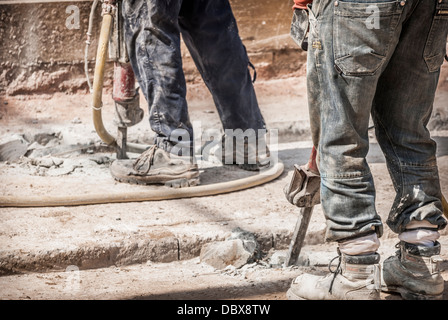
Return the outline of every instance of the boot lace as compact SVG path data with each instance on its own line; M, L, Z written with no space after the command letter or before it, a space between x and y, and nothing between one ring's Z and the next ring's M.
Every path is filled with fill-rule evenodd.
M328 266L329 271L333 274L333 278L330 285L329 292L331 294L332 294L332 290L333 284L335 280L337 275L341 273L341 264L342 260L341 258L341 254L338 249L338 256L334 257L330 262ZM332 270L331 266L333 261L336 259L339 259L338 264L335 270Z
M157 146L153 145L152 147L142 153L136 160L133 165L133 169L141 174L144 174L148 173L153 163L155 151L157 150Z

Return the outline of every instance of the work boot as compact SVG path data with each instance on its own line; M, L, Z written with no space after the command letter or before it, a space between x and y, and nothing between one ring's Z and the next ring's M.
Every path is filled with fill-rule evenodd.
M142 184L146 185L153 184L163 184L167 186L175 188L193 186L199 184L199 170L192 157L180 157L170 153L154 145L149 149L145 151L135 160L115 160L110 167L110 171L113 177L119 181L134 184Z
M439 264L442 260L439 255L441 246L439 242L435 243L434 247L419 246L402 241L396 246L400 247L395 256L391 256L383 262L382 275L382 291L400 293L403 299L410 300L438 300L442 298L444 287L444 281L439 270Z
M303 274L294 279L289 290L287 292L287 298L290 300L378 300L380 297L380 277L379 262L380 258L379 254L359 255L347 255L343 253L339 255L339 264L335 271L331 270L331 261L329 268L331 273L322 277L309 274Z
M221 141L221 152L220 154L222 163L228 165L236 165L243 170L252 171L258 171L268 167L270 163L270 153L266 143L263 143L265 147L265 152L261 153L259 149L262 144L257 140L251 142L249 137L228 136L224 134ZM244 139L244 142L241 146L241 141L238 139ZM233 143L227 140L231 138L233 139ZM231 144L232 148L229 148Z

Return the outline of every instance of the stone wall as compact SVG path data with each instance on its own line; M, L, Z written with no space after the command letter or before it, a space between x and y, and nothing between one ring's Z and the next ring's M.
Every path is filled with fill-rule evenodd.
M23 3L19 0L12 4L5 4L13 1L0 1L0 38L2 42L0 49L0 93L10 95L61 92L83 92L88 90L84 72L84 57L86 34L92 1L64 1L60 2L42 0L41 3ZM257 68L259 80L303 72L305 56L289 37L292 0L231 0L241 36L251 59ZM93 76L94 59L101 20L100 11L98 6L94 21L92 44L89 51L90 75ZM184 66L187 82L202 81L185 47L183 47ZM111 65L110 61L106 71L105 86L110 86L112 80ZM24 0L27 2L36 0Z

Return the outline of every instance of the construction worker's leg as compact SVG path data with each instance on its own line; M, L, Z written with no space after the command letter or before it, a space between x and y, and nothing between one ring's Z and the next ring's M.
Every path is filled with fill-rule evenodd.
M377 83L383 67L387 62L398 40L402 13L404 9L398 2L378 1L374 3L319 0L313 3L310 12L310 44L308 54L308 95L313 142L317 148L319 156L319 168L321 176L321 204L327 220L327 241L341 241L376 233L380 237L382 233L382 223L375 209L375 190L373 178L366 160L369 147L368 130L370 113ZM373 5L378 15L372 16Z
M352 1L315 0L309 8L310 22L307 79L310 119L313 142L318 151L321 180L321 205L327 221L326 240L338 242L339 263L333 273L323 277L305 274L300 276L294 280L287 294L290 299L378 299L380 286L379 273L378 237L382 235L382 222L375 209L375 189L372 175L366 160L369 147L368 129L370 113L379 77L383 67L388 61L398 40L403 9L399 2L381 1L370 2ZM372 11L377 13L372 18Z
M179 20L182 35L195 63L212 95L222 122L224 129L265 129L265 124L259 108L249 69L249 60L244 46L239 36L237 25L228 0L206 0L202 1L184 0L181 9Z
M448 0L439 1L407 1L414 8L404 24L399 43L387 67L380 78L372 112L376 130L377 139L383 149L394 185L397 194L387 221L388 226L397 233L401 241L398 254L385 260L382 269L382 287L385 292L399 292L404 299L441 299L445 285L439 269L441 245L436 241L440 237L438 230L444 228L447 222L442 215L441 191L436 156L436 144L431 138L426 126L430 118L441 65L444 58L448 27L448 15L442 13L448 8Z
M157 133L155 144L167 151L180 140L179 136L184 135L183 140L193 140L192 129L188 114L186 98L186 85L182 65L180 46L180 34L178 22L178 17L182 1L178 0L169 1L161 0L135 0L131 1L123 1L123 13L125 24L125 38L130 61L141 89L148 103L150 124L152 129Z
M156 132L156 137L153 146L144 152L135 160L117 159L110 165L110 172L115 179L121 182L140 184L163 184L174 187L186 187L198 184L199 170L194 160L193 149L193 131L189 119L186 100L186 86L182 66L180 47L180 35L178 23L178 15L181 4L180 0L167 1L163 0L131 0L122 2L126 45L131 64L142 91L148 103L150 125L152 130Z
M389 170L397 193L387 223L394 232L401 233L410 222L426 220L437 228L445 226L446 222L442 215L441 192L436 157L436 144L431 138L426 126L430 118L441 65L444 59L448 27L448 17L437 16L436 6L447 5L448 1L444 0L441 5L436 1L413 1L408 4L416 7L403 26L400 41L387 67L381 76L379 81L372 111L372 117L375 123L377 139L384 152Z

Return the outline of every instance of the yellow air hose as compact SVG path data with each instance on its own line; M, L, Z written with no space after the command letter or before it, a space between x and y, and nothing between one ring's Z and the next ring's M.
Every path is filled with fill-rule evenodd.
M109 145L113 145L116 143L116 139L108 133L103 124L102 117L102 92L103 86L105 65L108 54L108 44L112 26L113 18L111 14L105 13L102 20L100 35L97 52L95 69L92 92L93 99L92 103L93 113L93 120L95 129L102 141Z
M136 192L136 191L121 193L96 194L67 196L27 196L23 198L19 198L14 196L0 196L0 207L43 207L66 206L90 205L94 204L115 203L153 201L208 196L226 193L243 190L263 184L275 179L281 175L284 169L283 163L278 162L269 169L258 174L236 180L208 185L199 186L175 189L161 186L160 188Z

